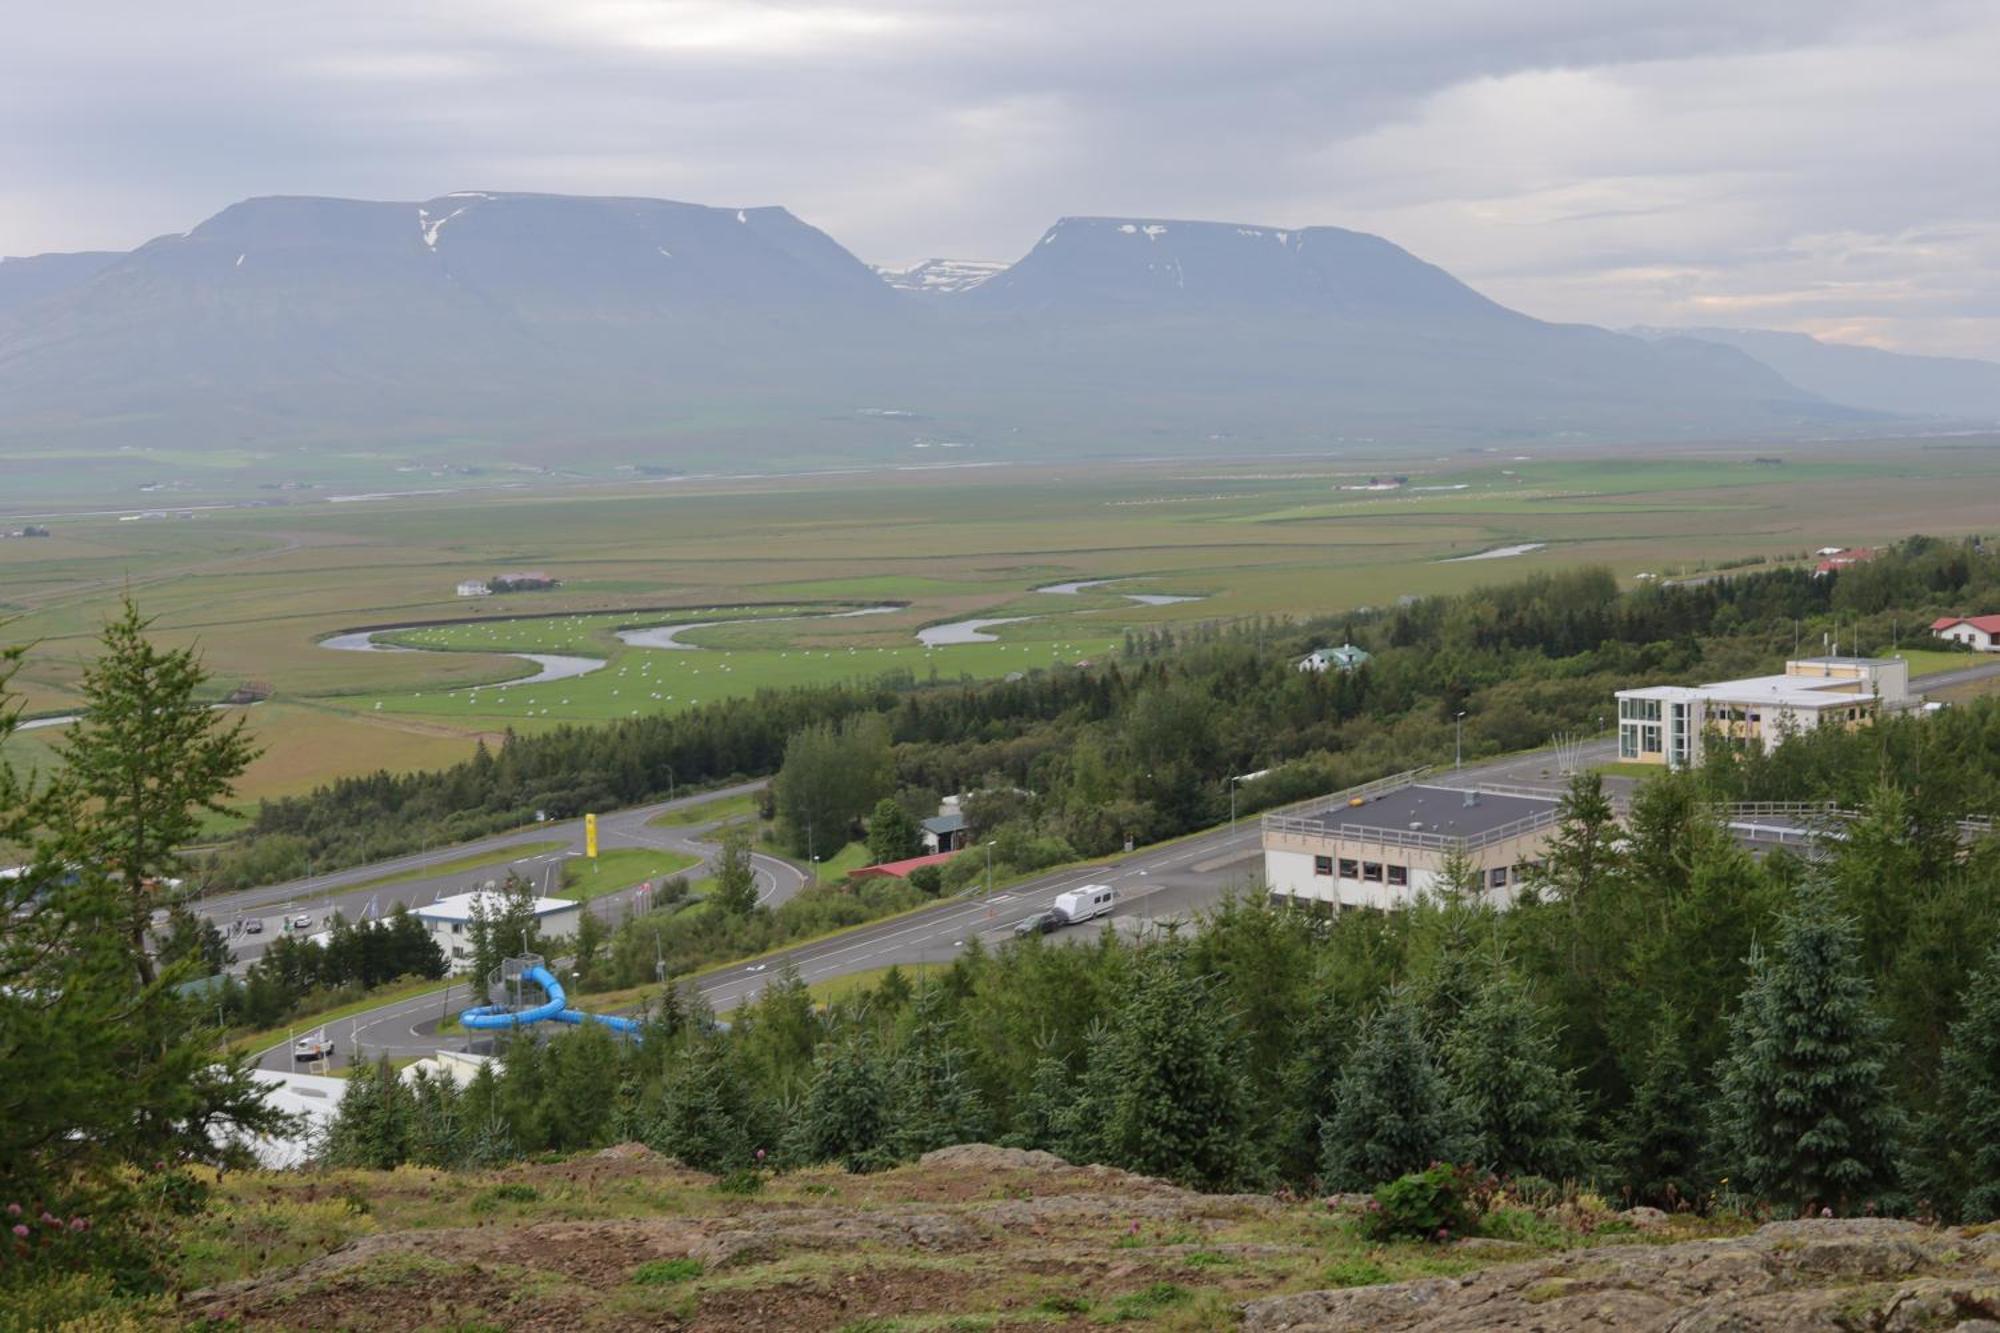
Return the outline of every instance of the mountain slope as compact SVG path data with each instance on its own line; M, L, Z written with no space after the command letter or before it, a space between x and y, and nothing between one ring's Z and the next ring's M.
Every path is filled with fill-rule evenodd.
M25 257L0 257L0 318L11 311L79 286L122 257L119 252L74 252Z
M1733 347L1761 361L1794 384L1831 401L1863 409L1916 416L2000 422L2000 363L1974 359L1912 355L1868 347L1824 342L1803 333L1696 327L1663 329L1644 328L1633 331L1645 337L1691 339Z
M1687 339L1655 343L1590 327L1551 325L1507 309L1381 238L1325 226L1294 230L1160 219L1064 218L1007 268L936 261L885 277L782 208L731 209L648 199L461 192L416 203L289 197L251 199L112 261L53 256L30 262L11 310L0 312L0 442L324 444L341 449L475 439L500 449L694 456L738 462L898 457L933 436L1015 453L1283 450L1360 437L1416 443L1576 436L1625 439L1819 433L1867 419L1828 405L1737 350Z

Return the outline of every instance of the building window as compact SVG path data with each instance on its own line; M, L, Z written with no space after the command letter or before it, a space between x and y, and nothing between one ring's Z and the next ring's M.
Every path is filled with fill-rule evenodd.
M1408 881L1408 870L1407 866L1396 864L1390 864L1386 866L1387 884L1396 887L1407 887Z
M1634 759L1638 757L1638 727L1630 725L1620 727L1619 739L1621 759Z
M1334 868L1333 863L1333 858L1329 856L1314 856L1313 873L1317 876L1332 876Z
M1642 728L1642 751L1646 754L1658 754L1662 752L1661 728L1655 725Z
M454 935L459 935L463 933L464 923L460 922L451 922L451 933Z
M1359 870L1358 863L1355 859L1341 858L1339 862L1339 877L1346 879L1355 879L1359 877Z
M1495 867L1488 872L1489 888L1498 889L1506 887L1508 882L1508 871L1505 866Z
M1373 862L1364 862L1362 868L1362 878L1367 881L1379 883L1383 881L1383 864Z

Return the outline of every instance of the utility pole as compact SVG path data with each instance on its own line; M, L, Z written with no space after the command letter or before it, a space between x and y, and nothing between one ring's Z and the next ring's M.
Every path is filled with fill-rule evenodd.
M1230 800L1230 828L1232 835L1235 831L1237 822L1237 785L1242 779L1238 776L1231 776L1229 780Z
M1462 722L1467 713L1459 710L1454 720L1455 732L1455 769L1462 769Z
M986 857L986 892L990 897L992 890L992 849L995 841L990 840L985 843Z

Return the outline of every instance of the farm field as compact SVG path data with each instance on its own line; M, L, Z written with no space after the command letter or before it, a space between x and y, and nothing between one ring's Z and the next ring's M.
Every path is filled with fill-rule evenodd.
M241 786L246 799L295 793L338 775L437 766L514 731L664 712L763 689L896 675L919 679L988 678L1116 653L1129 633L1214 620L1311 616L1513 579L1529 571L1600 562L1622 576L1688 574L1731 562L1796 560L1817 547L1991 529L2000 485L2000 440L1643 449L1615 458L1491 449L1428 457L1391 453L1196 462L967 467L627 484L544 484L335 504L308 490L282 506L203 509L182 520L121 521L124 510L48 519L51 538L0 541L0 641L32 645L14 685L30 718L68 712L96 631L128 589L167 643L200 646L219 695L247 682L270 689L271 701L248 711L265 753ZM520 569L546 572L560 587L485 598L457 598L457 583ZM998 620L983 641L925 645L918 632L967 619ZM587 674L529 683L541 668L511 651L594 659ZM330 652L320 640L359 629L420 652ZM690 623L679 648L628 646L616 630ZM44 760L56 728L15 736L7 755ZM1038 589L1092 579L1116 582L1066 593ZM1140 595L1191 599L1150 605Z

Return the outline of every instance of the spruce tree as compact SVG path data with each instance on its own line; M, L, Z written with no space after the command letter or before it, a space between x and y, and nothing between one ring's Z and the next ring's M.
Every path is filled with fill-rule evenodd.
M1938 1106L1922 1118L1911 1183L1943 1217L1976 1224L2000 1219L2000 943L1996 945L1966 986L1964 1014L1950 1029L1950 1040L1940 1061Z
M885 797L876 804L868 819L868 847L871 860L878 864L896 861L915 856L920 848L920 829L916 820L902 804L892 797Z
M1140 956L1111 1030L1109 1074L1116 1080L1105 1128L1107 1158L1113 1165L1204 1189L1222 1188L1245 1181L1255 1174L1254 1145L1249 1141L1250 1101L1244 1070L1245 1055L1234 1020L1207 979L1194 975L1184 946L1177 942L1145 950Z
M1634 1079L1634 1095L1618 1123L1618 1153L1624 1178L1634 1202L1671 1209L1699 1197L1698 1172L1702 1153L1701 1124L1709 1092L1696 1077L1690 1060L1685 1021L1670 1007L1664 1007L1656 1022L1641 1068Z
M697 1038L673 1055L653 1110L641 1135L646 1144L698 1170L720 1173L749 1166L755 1150L752 1141L752 1112L745 1080L725 1044L718 1038Z
M941 1012L941 995L929 988L917 998L913 1023L889 1072L891 1140L896 1154L906 1160L951 1144L978 1141L986 1137L990 1122L982 1099L968 1077L965 1054Z
M1367 1019L1338 1085L1331 1114L1320 1128L1326 1184L1335 1189L1366 1189L1459 1155L1462 1139L1447 1083L1433 1059L1414 1004L1401 993L1392 993Z
M1063 1130L1071 1103L1075 1100L1076 1091L1067 1067L1059 1057L1045 1053L1037 1059L1031 1070L1026 1094L1020 1104L1013 1131L1007 1138L1012 1146L1053 1151L1061 1155Z
M330 1166L388 1170L410 1159L414 1100L385 1056L375 1063L360 1062L350 1075L336 1114L329 1126L323 1156Z
M825 1042L815 1060L813 1077L795 1115L785 1145L785 1157L799 1165L838 1160L848 1171L861 1172L882 1168L892 1161L886 1105L887 1082L875 1044L866 1032L857 1032Z
M1852 919L1837 911L1824 884L1809 879L1781 921L1778 942L1770 954L1753 953L1750 981L1730 1025L1730 1048L1718 1067L1717 1154L1741 1189L1802 1213L1828 1208L1845 1213L1895 1190L1895 1157L1901 1121L1887 1082L1882 1020L1874 1010Z
M1466 1137L1465 1152L1481 1165L1503 1177L1530 1174L1559 1180L1580 1173L1585 1154L1580 1134L1583 1110L1574 1072L1562 1066L1555 1036L1546 1015L1511 969L1497 964L1445 1041L1445 1069L1454 1089L1457 1120Z
M757 893L748 830L740 823L725 828L720 837L720 854L715 863L714 887L711 896L717 910L728 916L745 916L757 907Z

